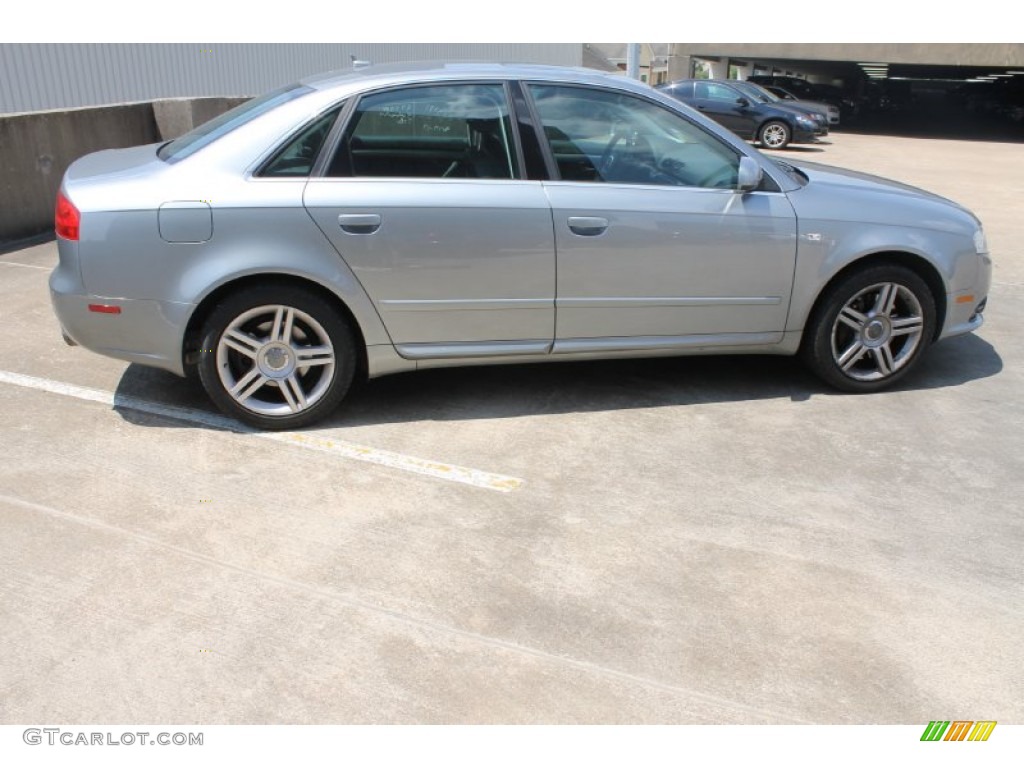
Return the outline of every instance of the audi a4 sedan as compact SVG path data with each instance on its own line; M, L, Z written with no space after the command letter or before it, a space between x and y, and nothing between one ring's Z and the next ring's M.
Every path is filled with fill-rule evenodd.
M119 359L199 378L215 405L257 429L299 428L335 410L356 379L441 366L715 353L799 355L826 383L851 392L877 391L909 374L932 342L979 328L990 282L990 258L979 219L953 202L912 187L845 170L768 158L702 114L641 83L593 71L536 66L440 64L364 69L313 77L246 103L172 142L89 154L68 167L58 195L55 220L60 260L50 279L52 302L68 342Z

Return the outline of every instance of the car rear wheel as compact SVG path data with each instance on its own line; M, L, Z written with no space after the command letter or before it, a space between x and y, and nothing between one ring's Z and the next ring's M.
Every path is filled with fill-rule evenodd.
M260 429L288 429L300 427L321 419L336 408L350 388L356 367L355 336L342 314L322 297L302 288L262 286L230 295L216 307L204 324L198 369L203 386L216 405L227 414Z
M770 149L783 149L791 142L791 132L789 126L781 121L774 120L766 123L760 129L758 138L763 147Z
M934 336L936 314L934 298L926 283L913 271L897 265L879 265L854 272L833 286L822 299L808 326L802 350L804 360L814 372L831 385L843 390L855 392L873 392L889 386L905 376L916 364Z

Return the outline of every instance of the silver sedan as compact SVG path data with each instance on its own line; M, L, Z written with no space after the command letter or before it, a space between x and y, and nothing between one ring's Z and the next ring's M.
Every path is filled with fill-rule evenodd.
M60 260L50 279L53 304L68 341L115 358L197 376L223 411L261 429L295 428L325 417L342 401L355 379L438 366L713 353L799 354L828 384L854 392L877 391L908 374L932 342L979 328L990 282L991 263L980 221L957 204L912 187L826 166L769 159L692 109L639 83L591 71L533 66L439 64L372 68L314 77L255 99L171 142L88 155L68 168L57 200L56 221Z

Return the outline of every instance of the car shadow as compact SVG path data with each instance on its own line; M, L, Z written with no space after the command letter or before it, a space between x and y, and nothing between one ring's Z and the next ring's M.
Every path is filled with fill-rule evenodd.
M783 155L790 154L813 153L820 153L825 151L821 142L814 145L795 145L791 144L782 149L768 150L762 149L761 152L775 153L779 153Z
M426 421L494 419L579 412L593 412L785 398L800 404L815 396L847 396L830 388L806 371L795 358L770 356L696 356L686 357L510 365L437 369L386 376L356 388L338 411L308 430ZM163 427L174 426L226 430L250 431L244 426L220 416L195 379L184 380L167 372L130 364L117 387L114 406L123 419L134 424ZM999 374L1003 367L1002 359L988 342L972 334L936 344L915 371L890 391L909 391L953 387ZM133 400L204 412L212 416L210 425L152 414L136 409Z

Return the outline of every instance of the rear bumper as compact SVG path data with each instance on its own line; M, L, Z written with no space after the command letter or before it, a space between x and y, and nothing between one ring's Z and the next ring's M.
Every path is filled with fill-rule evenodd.
M134 300L90 295L85 291L77 264L77 244L59 241L60 262L51 274L49 282L51 301L66 341L106 356L167 370L183 376L182 341L192 305L146 300ZM90 304L112 305L121 309L119 314L97 313L89 309Z

